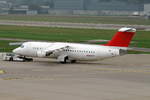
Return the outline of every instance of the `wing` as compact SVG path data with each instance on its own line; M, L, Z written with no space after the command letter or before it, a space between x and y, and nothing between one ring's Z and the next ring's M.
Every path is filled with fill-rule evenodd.
M85 42L90 43L96 43L103 42L107 42L111 40L104 40L100 39L102 40L89 40Z
M20 46L25 42L11 42L13 43L9 43L9 46Z
M44 52L46 52L46 56L48 56L54 53L55 52L60 52L64 50L65 49L69 48L70 46L63 44L56 44L58 43L54 44L51 46L45 49Z

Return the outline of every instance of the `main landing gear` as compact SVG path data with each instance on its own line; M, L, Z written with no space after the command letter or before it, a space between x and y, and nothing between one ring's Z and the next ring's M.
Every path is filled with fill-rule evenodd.
M57 61L63 64L70 63L76 63L76 60L70 59L69 58L67 55L61 55L63 56L59 56L57 60L59 60Z

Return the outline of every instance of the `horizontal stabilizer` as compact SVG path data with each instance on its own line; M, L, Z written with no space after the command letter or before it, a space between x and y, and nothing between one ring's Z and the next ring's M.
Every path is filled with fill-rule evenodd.
M132 47L130 48L129 46L128 50L135 51L146 52L150 52L150 48L144 48Z

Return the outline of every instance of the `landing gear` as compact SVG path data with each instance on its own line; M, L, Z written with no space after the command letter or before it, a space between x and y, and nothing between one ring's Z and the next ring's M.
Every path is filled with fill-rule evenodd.
M66 56L63 61L62 61L59 63L66 64L68 61L68 56Z
M70 63L76 63L76 60L70 59L69 58L67 55L62 55L60 56L59 56L57 60L59 60L57 61L63 64Z
M10 57L9 61L13 61L13 57Z
M67 57L66 59L65 57L64 62L59 62L63 64L70 63L76 63L76 60L69 60Z
M76 63L78 61L74 60L69 61L72 63Z

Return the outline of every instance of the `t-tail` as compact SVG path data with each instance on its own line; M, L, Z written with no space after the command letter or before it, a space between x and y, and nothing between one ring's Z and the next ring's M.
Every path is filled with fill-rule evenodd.
M125 27L118 30L118 31L112 39L113 40L111 40L106 44L104 45L107 46L122 47L128 47L129 46L132 39L136 32L136 29L132 28L127 28Z

